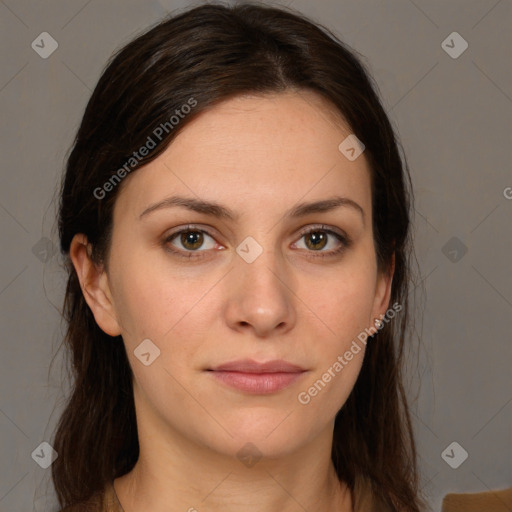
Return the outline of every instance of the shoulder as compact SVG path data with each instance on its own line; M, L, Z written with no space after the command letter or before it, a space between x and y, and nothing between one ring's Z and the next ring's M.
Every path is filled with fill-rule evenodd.
M119 506L112 483L108 483L104 489L93 494L90 498L84 501L70 505L61 510L60 512L122 512L122 508Z

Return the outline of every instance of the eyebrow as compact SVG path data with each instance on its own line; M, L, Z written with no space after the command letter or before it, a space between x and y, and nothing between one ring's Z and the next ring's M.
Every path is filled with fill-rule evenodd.
M213 201L207 201L190 197L186 197L174 195L149 206L140 214L139 219L157 210L174 207L183 207L192 211L224 219L235 221L239 219L240 214L236 213L222 205ZM296 205L285 213L285 218L297 218L305 216L312 213L318 213L330 211L340 207L347 207L359 212L364 224L365 220L365 213L362 207L350 198L336 196L331 198L313 202L303 203Z

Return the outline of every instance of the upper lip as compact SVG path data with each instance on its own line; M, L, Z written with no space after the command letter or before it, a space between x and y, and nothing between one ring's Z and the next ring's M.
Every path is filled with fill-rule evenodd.
M305 371L302 367L290 363L284 360L273 360L261 363L250 359L244 359L225 363L208 369L212 371L228 371L246 373L297 373Z

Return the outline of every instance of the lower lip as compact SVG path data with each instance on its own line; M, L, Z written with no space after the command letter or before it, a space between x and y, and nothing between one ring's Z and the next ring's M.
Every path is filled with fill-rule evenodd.
M270 394L284 389L302 376L306 372L283 373L248 373L229 371L212 371L213 376L229 386L245 392L256 394Z

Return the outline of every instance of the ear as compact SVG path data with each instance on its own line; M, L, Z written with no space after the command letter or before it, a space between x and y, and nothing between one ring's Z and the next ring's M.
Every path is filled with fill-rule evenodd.
M384 316L389 306L392 284L395 267L395 253L393 253L390 267L388 272L379 273L377 280L373 309L372 310L372 317L370 321L373 327L375 319L381 320Z
M111 336L117 336L121 334L120 324L119 324L115 310L109 283L108 276L103 267L98 265L91 260L91 245L89 244L86 236L82 234L76 234L73 238L70 248L70 257L77 274L84 297L92 312L98 325L103 331Z

